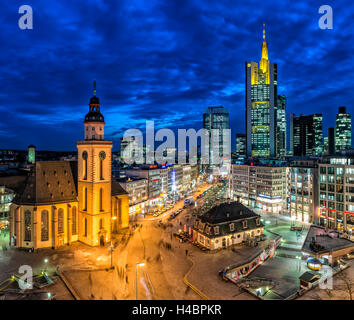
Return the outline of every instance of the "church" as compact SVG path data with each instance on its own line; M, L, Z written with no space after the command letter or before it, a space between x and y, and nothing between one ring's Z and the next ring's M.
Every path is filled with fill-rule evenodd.
M77 142L77 161L50 161L36 162L32 170L28 175L25 182L15 197L10 208L10 245L19 248L37 249L42 248L57 248L64 245L69 245L73 242L79 241L90 246L102 246L111 241L111 234L129 226L129 198L127 193L111 175L111 154L113 142L104 140L104 118L100 110L100 102L96 94L96 85L94 81L94 93L89 104L89 111L84 118L84 140Z

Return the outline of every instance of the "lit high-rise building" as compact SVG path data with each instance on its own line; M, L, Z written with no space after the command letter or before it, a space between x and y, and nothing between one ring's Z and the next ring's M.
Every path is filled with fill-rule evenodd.
M265 29L263 28L262 56L258 66L257 62L247 61L245 66L246 68L246 126L247 156L263 157L276 156L276 116L277 94L277 64L269 62L268 55L268 45L265 39Z
M230 142L229 131L230 127L229 122L229 113L228 109L221 106L217 106L215 107L209 107L203 115L203 128L209 131L209 163L214 165L214 155L216 148L217 143L219 147L218 152L221 160L225 155L223 152L223 146L230 148ZM213 135L212 132L213 129L219 129L218 135Z
M293 113L291 116L291 142L294 156L309 156L313 155L318 156L322 154L323 146L322 121L322 114L317 114L305 116L306 115L295 116Z
M346 107L342 106L341 106L336 117L336 131L335 144L336 152L338 152L342 150L346 150L351 149L351 116L350 114L346 112Z
M276 155L278 156L282 156L286 155L287 148L286 145L287 138L286 135L286 97L285 95L279 95L277 96L276 117Z
M240 133L236 134L236 155L239 156L245 156L246 154L246 134L243 134Z

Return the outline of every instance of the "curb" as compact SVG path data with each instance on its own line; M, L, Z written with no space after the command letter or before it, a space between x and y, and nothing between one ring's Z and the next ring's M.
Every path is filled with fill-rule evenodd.
M191 267L185 275L183 279L184 283L200 296L202 299L207 300L211 300L208 297L193 285L189 282L187 278L188 276L191 272L194 266L194 261L190 258L188 256L188 261L189 259L192 263L192 265Z
M80 296L78 294L74 288L71 285L68 280L65 276L63 272L58 269L57 268L57 273L59 277L63 282L66 287L72 296L75 300L81 300Z

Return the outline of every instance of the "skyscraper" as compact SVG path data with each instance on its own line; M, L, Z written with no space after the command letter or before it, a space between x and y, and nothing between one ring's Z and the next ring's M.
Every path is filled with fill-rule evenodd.
M287 148L286 145L287 138L286 135L286 96L284 95L279 95L277 96L276 117L276 155L278 156L282 156L286 155Z
M318 156L322 154L323 146L322 123L322 114L317 114L305 116L305 115L296 116L293 114L289 116L291 116L291 124L292 130L291 135L292 135L291 139L293 151L293 156L309 156L313 155Z
M236 155L239 156L246 156L246 134L243 134L239 133L237 134L236 135Z
M225 131L225 129L230 129L229 120L229 113L228 109L221 106L217 106L213 107L209 107L203 115L203 128L209 131L209 163L213 165L215 161L214 154L217 151L216 147L218 144L218 153L221 160L225 155L223 152L223 146L230 148L230 143L229 130ZM214 129L218 129L219 131L217 135L214 135L212 131Z
M262 57L258 66L257 62L247 61L245 65L246 77L245 89L246 93L246 129L247 151L247 156L263 157L276 156L276 115L277 93L277 64L270 63L268 59L268 45L265 39L265 28L263 28Z
M351 115L348 113L346 113L346 108L345 106L341 106L336 117L336 131L335 144L336 152L338 152L342 150L346 150L351 149Z
M335 153L335 129L333 128L328 128L328 154L330 155L334 155Z

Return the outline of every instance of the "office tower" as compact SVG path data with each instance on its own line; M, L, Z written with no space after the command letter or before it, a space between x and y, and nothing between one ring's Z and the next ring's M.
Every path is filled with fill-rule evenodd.
M305 116L306 115L295 116L294 113L291 117L292 136L292 140L293 156L321 156L323 147L322 122L322 114L317 114Z
M236 155L239 156L246 156L246 134L243 134L239 133L237 134L236 135Z
M294 120L293 122L294 118L295 115L294 114L290 114L290 131L289 129L290 135L290 144L289 155L294 155L294 125L293 126Z
M336 152L338 152L342 150L346 150L351 149L351 115L348 113L346 113L346 107L342 106L341 106L336 117L336 131L335 146Z
M286 145L287 138L286 135L286 96L284 95L278 95L277 97L276 114L276 156L282 156L286 155L287 148Z
M229 122L229 114L228 109L221 106L214 107L209 107L203 115L203 128L209 131L209 163L213 165L215 161L214 156L218 144L218 153L221 160L225 155L223 152L223 147L225 144L225 148L230 148L230 143L229 130L225 131L225 129L230 129ZM212 129L218 129L219 131L217 135L212 133ZM232 152L229 149L228 152Z
M328 136L327 136L323 138L323 153L324 155L328 155L329 150L328 141Z
M29 145L27 151L27 162L31 164L34 164L36 159L36 149L34 145Z
M268 62L268 45L265 39L265 29L263 28L262 58L259 65L255 62L247 61L245 65L246 77L245 89L246 105L246 128L247 150L247 156L263 157L276 156L276 116L277 94L277 64Z
M331 155L335 154L335 129L333 128L328 128L328 154Z

